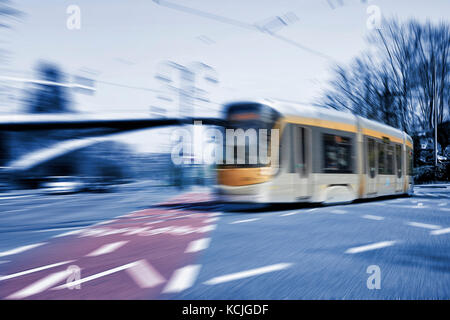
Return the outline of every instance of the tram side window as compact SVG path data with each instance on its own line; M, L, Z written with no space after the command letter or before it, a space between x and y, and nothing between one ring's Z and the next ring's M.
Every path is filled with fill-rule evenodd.
M385 145L382 143L378 143L378 165L379 163L378 169L378 173L381 174L386 174L385 157Z
M353 172L352 165L352 150L351 139L347 137L343 137L335 135L329 134L323 134L324 160L324 172L329 173L349 173Z
M407 174L410 176L414 175L413 174L413 154L412 149L408 148L407 149Z
M402 174L402 148L400 145L396 145L396 162L397 174L398 178L401 178Z
M368 141L368 161L369 167L370 177L373 178L376 176L376 159L375 142L374 140L369 138Z
M306 150L307 136L306 129L303 127L297 127L297 134L299 146L298 147L298 160L297 167L301 170L299 170L303 176L307 176L307 163Z
M394 173L394 150L393 146L387 146L386 157L386 174L391 175L395 174Z

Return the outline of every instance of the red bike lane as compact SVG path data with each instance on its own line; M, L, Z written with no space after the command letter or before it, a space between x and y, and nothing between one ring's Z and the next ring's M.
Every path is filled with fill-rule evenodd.
M208 235L215 227L216 214L212 213L160 207L138 211L97 225L59 235L30 250L14 255L6 267L6 272L0 276L0 299L169 299L172 293L182 291L186 283L173 283L180 280L180 271L184 271L183 276L195 281L195 261L202 248L195 244L208 240ZM165 203L180 203L208 201L208 194L191 193L184 194ZM186 274L190 269L192 274Z

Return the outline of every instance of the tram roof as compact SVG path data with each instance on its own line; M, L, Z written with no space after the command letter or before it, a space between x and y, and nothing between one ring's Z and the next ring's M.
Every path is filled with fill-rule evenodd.
M405 138L412 142L412 138L402 131L390 126L377 121L367 119L360 116L356 116L350 112L340 111L334 109L321 107L307 104L269 100L263 100L258 102L268 105L286 117L301 117L315 119L326 120L348 124L356 125L360 124L363 128L384 133L402 140Z

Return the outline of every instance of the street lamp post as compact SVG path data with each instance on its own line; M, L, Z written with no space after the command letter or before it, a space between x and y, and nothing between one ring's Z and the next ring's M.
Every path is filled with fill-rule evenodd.
M194 62L186 66L170 61L162 63L163 68L170 68L166 71L176 70L179 75L179 82L178 86L172 84L172 78L167 73L158 72L155 77L159 80L167 83L169 89L178 94L179 100L179 117L182 118L195 116L195 111L194 107L197 100L202 101L208 101L203 97L198 97L199 93L207 91L196 88L196 80L202 79L208 83L218 84L217 72L209 65L199 62ZM194 153L190 154L191 163L201 164L201 149L198 145L202 143L202 132L201 127L194 125L192 132L193 139L190 148ZM181 168L176 170L179 176L179 181L183 180L184 173L183 173Z
M433 83L434 81L433 93L433 97L434 117L434 151L435 169L437 172L438 164L438 150L437 143L438 145L437 136L437 122L438 124L437 117L437 96L436 67L436 62L434 62Z

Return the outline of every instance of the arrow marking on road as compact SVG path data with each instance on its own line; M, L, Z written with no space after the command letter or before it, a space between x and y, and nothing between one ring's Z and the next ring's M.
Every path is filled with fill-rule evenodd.
M49 275L35 282L29 286L7 297L6 299L22 299L39 293L49 288L66 279L71 275L72 271L70 270L66 270L58 272Z
M139 260L135 265L125 270L134 280L141 288L151 288L161 284L166 281L164 277L153 267L145 260Z
M163 290L162 293L177 293L182 291L192 286L196 279L202 265L189 265L182 268L176 270L173 274L167 285Z

